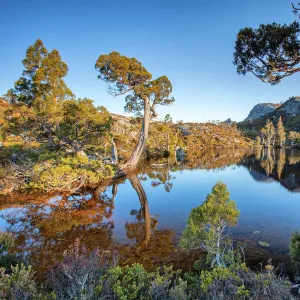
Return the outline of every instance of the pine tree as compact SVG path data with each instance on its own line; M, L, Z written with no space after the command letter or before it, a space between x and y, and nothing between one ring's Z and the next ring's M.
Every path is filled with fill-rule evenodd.
M260 147L261 145L261 139L259 135L258 136L257 134L256 139L254 143L255 148L256 147Z
M35 43L27 49L25 58L22 62L24 66L21 78L15 82L14 88L9 90L5 96L7 101L13 105L15 110L20 111L22 116L22 111L30 109L32 117L26 120L27 124L23 124L25 129L30 127L29 134L39 138L46 139L51 146L56 147L54 140L54 136L59 124L63 119L63 101L74 97L70 89L69 89L63 79L67 75L68 67L61 59L59 52L55 49L49 53L40 39L37 39Z
M22 62L24 66L24 69L22 73L22 77L15 82L14 88L8 91L6 97L9 102L15 104L25 104L30 107L33 107L36 111L45 110L49 113L49 103L57 103L57 100L62 100L70 98L73 94L72 93L63 80L68 71L68 67L61 59L59 52L56 49L49 53L40 39L37 39L35 43L27 49L25 58Z
M275 129L273 123L269 120L267 120L266 125L261 129L260 134L261 135L263 140L263 144L267 147L269 147L271 146L271 142L274 146L275 138L274 140L275 134Z
M286 133L282 120L281 115L280 117L277 124L277 135L276 133L277 143L281 146L279 147L283 147L284 142L285 144L286 138Z
M236 202L230 199L230 195L225 184L218 182L213 188L203 204L193 209L192 210L188 219L186 227L183 233L183 239L181 240L181 244L185 249L202 248L208 252L208 258L211 262L211 266L215 265L224 267L225 263L224 258L226 247L224 239L225 235L224 231L227 225L232 226L236 225L240 213L236 206Z

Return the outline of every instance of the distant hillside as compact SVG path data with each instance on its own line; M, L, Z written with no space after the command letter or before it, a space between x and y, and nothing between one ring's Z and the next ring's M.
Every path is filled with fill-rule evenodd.
M212 148L247 148L250 144L250 140L244 137L234 124L230 125L223 123L219 125L208 123L166 123L159 121L152 121L150 128L149 139L147 143L147 148L146 152L150 157L159 156L162 151L167 151L171 152L178 147L182 147L189 152L197 152L198 150ZM141 125L141 120L133 118L112 114L114 120L113 131L115 142L119 150L119 154L125 158L130 154L136 143L138 138Z
M260 118L267 114L272 112L277 108L281 106L281 104L265 103L260 103L256 105L255 105L251 111L250 112L248 116L244 121L248 121Z
M0 127L4 122L4 111L6 110L9 105L4 99L5 98L0 97Z
M300 131L300 97L292 97L271 111L258 118L248 118L244 121L238 124L239 128L243 129L243 130L256 132L262 128L265 124L268 119L276 123L281 115L286 131Z

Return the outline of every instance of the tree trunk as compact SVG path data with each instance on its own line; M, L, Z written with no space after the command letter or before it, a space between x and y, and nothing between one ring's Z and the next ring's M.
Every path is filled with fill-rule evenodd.
M136 192L139 198L139 199L143 213L144 222L145 226L145 235L143 240L139 246L138 248L143 247L147 247L151 237L151 220L148 203L147 197L143 187L140 182L140 181L136 175L132 175L128 177L128 178Z
M143 122L138 142L135 148L126 164L122 166L122 170L125 172L135 169L139 161L139 160L145 149L146 143L148 136L149 131L150 115L150 101L148 97L144 97L144 115Z
M112 161L117 164L118 162L118 153L117 148L114 142L114 141L113 137L111 140L112 146L111 150L112 156Z

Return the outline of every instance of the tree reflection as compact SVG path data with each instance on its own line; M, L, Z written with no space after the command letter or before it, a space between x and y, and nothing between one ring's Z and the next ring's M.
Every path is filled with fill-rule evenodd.
M279 155L277 156L276 160L277 174L279 179L281 179L282 173L286 163L286 152L285 150L281 148L278 152L277 154Z
M113 243L112 236L112 232L114 225L110 220L114 207L114 200L117 190L117 184L112 185L112 197L108 197L105 191L106 187L101 187L92 192L84 192L80 194L64 194L51 198L45 196L44 203L27 203L26 207L13 209L2 216L9 224L8 231L14 233L16 237L15 253L20 253L25 254L30 262L41 275L44 269L62 258L63 252L79 237L89 250L98 247L104 249L109 249Z
M261 161L261 166L265 171L267 175L270 175L272 172L275 166L274 153L274 149L267 148L263 153Z
M300 192L300 151L295 149L285 150L287 149L255 149L254 153L245 157L239 164L244 166L248 168L251 175L256 181L260 181L267 182L277 181L283 186L290 191L296 192Z
M127 222L125 226L127 231L127 237L130 239L135 241L135 243L127 252L122 261L124 264L130 261L143 263L148 269L154 269L157 263L170 259L170 255L174 249L173 243L174 233L172 230L157 230L158 220L150 214L147 196L139 178L135 175L128 176L128 178L132 186L136 192L141 206L139 210L131 210L131 214L135 216L135 222Z
M168 164L164 166L163 167L151 169L147 174L152 180L151 184L153 188L159 185L163 185L166 192L170 192L173 186L173 180L176 178L172 174L171 166Z
M2 215L9 225L7 230L15 234L16 241L13 253L25 254L28 261L37 271L39 277L43 276L45 269L62 259L63 253L78 237L88 250L97 248L107 251L117 251L121 263L126 262L140 262L150 267L153 266L153 256L157 257L157 261L167 259L173 248L173 230L157 230L156 227L158 223L157 219L151 216L147 197L144 189L137 175L132 175L127 178L136 192L140 203L140 209L130 211L135 217L135 222L125 224L127 237L135 242L132 246L124 245L113 239L114 223L112 219L119 182L113 181L105 185L101 185L93 191L85 191L75 194L46 195L37 202L30 202L8 211ZM16 202L23 203L19 198ZM111 192L107 191L111 188Z

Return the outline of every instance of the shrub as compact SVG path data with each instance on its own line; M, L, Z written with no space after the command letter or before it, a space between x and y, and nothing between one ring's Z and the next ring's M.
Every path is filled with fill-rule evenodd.
M300 233L296 231L292 234L290 242L290 254L291 260L293 264L294 271L296 275L296 276L300 275Z
M64 157L57 160L54 159L44 160L45 156L41 158L42 162L34 166L34 176L27 186L30 188L42 189L46 191L55 190L75 190L86 184L97 184L102 180L113 176L113 168L109 165L103 165L101 161L97 161L93 160L89 161L87 157L82 157L78 156L74 157L70 156L71 157Z
M15 255L7 253L7 252L14 244L14 236L10 233L5 232L1 232L0 235L0 267L5 269L6 270L10 268L12 266L16 266L16 265L21 263L21 259Z
M77 239L73 246L71 246L64 254L63 262L57 264L50 270L47 283L50 288L54 291L58 299L94 299L97 291L96 287L100 279L104 274L106 270L105 264L102 259L98 250L92 251L89 255L86 247L81 247L79 239Z
M210 271L202 271L200 276L201 280L201 286L205 295L208 299L224 299L228 300L233 299L253 299L275 300L294 299L290 292L290 283L287 278L276 275L274 268L269 260L269 264L265 266L265 269L258 273L256 273L250 270L243 264L238 268L227 268L217 267Z
M22 264L12 268L12 274L5 274L5 269L0 269L0 298L3 299L21 300L42 299L50 299L51 297L49 294L48 296L45 294L43 295L39 292L37 284L34 277L34 273L30 267L32 266L26 267Z

